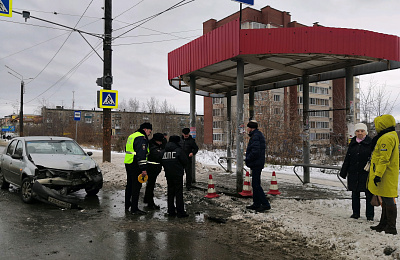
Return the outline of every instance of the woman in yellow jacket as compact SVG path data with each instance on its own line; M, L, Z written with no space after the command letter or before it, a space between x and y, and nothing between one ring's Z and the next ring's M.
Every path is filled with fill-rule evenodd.
M370 228L379 232L384 231L388 234L397 234L396 226L397 210L396 200L395 199L398 195L399 162L399 140L395 128L396 123L393 116L386 114L374 119L375 128L378 134L373 140L372 143L373 151L371 161L368 185L368 188L372 194L378 195L381 199L382 211L380 222L377 226L373 226Z

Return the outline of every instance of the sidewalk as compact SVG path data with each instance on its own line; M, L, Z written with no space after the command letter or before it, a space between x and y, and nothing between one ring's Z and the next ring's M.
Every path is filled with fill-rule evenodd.
M278 199L297 199L301 200L318 199L351 199L351 195L342 184L340 181L330 174L327 179L319 178L311 176L310 183L303 185L296 175L283 172L275 171L279 190L282 194L277 196L267 195L267 196ZM224 193L231 196L239 196L236 191L236 170L233 169L234 173L225 173L219 166L208 168L196 168L196 182L194 186L207 192L208 181L210 173L212 175L216 190L217 193ZM269 191L272 175L272 171L267 170L263 170L262 174L261 183L263 188L266 193ZM304 176L300 175L301 179Z

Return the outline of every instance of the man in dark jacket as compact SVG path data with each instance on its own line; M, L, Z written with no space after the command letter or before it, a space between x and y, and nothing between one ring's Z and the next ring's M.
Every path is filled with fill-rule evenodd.
M374 208L370 202L372 198L372 193L368 191L367 186L368 171L364 169L371 156L372 148L371 144L372 140L368 135L367 126L362 123L355 124L355 134L357 135L352 138L348 148L344 162L341 169L340 175L343 179L347 177L348 183L348 188L352 193L352 206L353 214L349 217L356 219L360 218L360 193L365 191L366 199L366 219L372 221L374 217Z
M253 202L253 204L245 208L252 209L258 212L263 212L271 209L271 207L261 186L261 172L264 167L265 161L265 154L266 144L265 139L263 135L258 129L258 124L255 120L251 120L247 125L247 130L249 134L250 138L247 148L245 161L246 165L251 169L252 173Z
M139 174L144 178L147 174L147 156L149 152L148 143L148 137L151 133L152 129L152 125L147 122L142 124L141 124L139 129L128 137L125 150L126 152L124 161L127 175L127 183L125 193L125 210L128 211L130 207L132 214L137 214L142 215L147 213L138 208L138 203L140 192L142 185L138 180Z
M154 201L154 189L157 178L162 169L161 162L165 146L163 142L164 137L162 133L155 133L152 138L149 142L149 147L148 164L147 169L148 179L145 192L144 199L144 203L148 204L147 208L152 209L160 209L160 206L156 205Z
M182 138L180 142L180 146L182 147L183 151L186 156L188 160L188 163L185 168L186 176L186 189L190 191L192 184L193 180L192 165L192 160L193 156L197 153L199 149L195 141L189 133L190 133L190 129L189 128L186 128L182 129Z
M184 209L183 190L183 182L184 168L188 163L188 159L179 144L180 140L179 136L171 136L168 143L166 145L162 160L162 164L164 168L165 174L167 181L167 192L168 216L176 216L179 218L189 217L188 216ZM174 202L176 199L176 207Z

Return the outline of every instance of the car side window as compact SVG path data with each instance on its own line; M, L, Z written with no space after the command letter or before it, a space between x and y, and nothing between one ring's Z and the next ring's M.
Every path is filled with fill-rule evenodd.
M11 156L13 154L15 146L16 146L17 140L15 140L11 142L8 147L7 150L6 154Z
M18 141L15 151L15 154L18 155L22 156L23 152L23 146L21 141Z

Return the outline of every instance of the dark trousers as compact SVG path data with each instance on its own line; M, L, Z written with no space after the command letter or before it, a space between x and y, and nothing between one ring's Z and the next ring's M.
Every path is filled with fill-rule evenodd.
M186 187L189 187L190 188L192 184L192 160L189 156L189 161L187 165L186 165L184 169L185 169L186 179Z
M125 191L125 209L129 209L130 206L132 212L138 209L138 202L139 198L140 190L143 184L139 182L138 179L139 174L141 174L141 171L137 165L131 164L125 164L126 171L127 175L127 183Z
M170 178L172 177L167 178L167 196L168 212L169 214L173 214L177 213L178 215L184 213L183 189L183 176L181 177L176 177Z
M150 205L154 204L154 190L156 182L156 180L161 170L162 169L159 170L157 169L162 167L155 168L148 166L147 172L148 176L148 181L147 181L145 193L144 198L144 203L148 203Z
M352 191L352 206L353 214L359 216L360 216L360 206L361 208L360 201L360 191ZM366 192L365 190L366 202L366 213L365 211L366 217L374 217L374 206L372 206L370 202L372 198L372 194L368 189Z
M261 173L262 169L251 169L252 171L252 178L253 198L253 204L258 206L261 205L268 206L270 205L263 190L261 186Z

